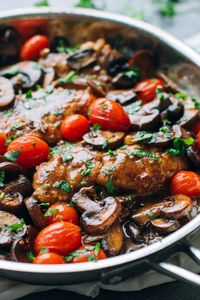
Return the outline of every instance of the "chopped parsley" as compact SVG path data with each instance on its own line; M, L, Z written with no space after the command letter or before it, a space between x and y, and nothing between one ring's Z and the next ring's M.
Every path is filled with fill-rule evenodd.
M69 262L73 260L73 258L78 258L82 255L86 255L88 261L97 261L98 256L100 249L101 246L99 242L97 242L94 246L90 246L83 248L85 249L80 250L76 250L71 252L66 256L63 258L68 262ZM94 255L91 254L95 253L94 254Z
M68 206L74 206L77 202L75 200L71 200L68 204Z
M103 170L103 172L105 175L109 175L116 170L115 166L111 166L105 170Z
M98 9L100 9L94 4L93 0L79 0L75 5L75 7L87 8Z
M28 251L26 254L27 259L31 262L34 262L32 261L36 258L35 257L31 251Z
M45 91L46 95L47 93L48 95L53 93L54 89L55 88L51 85L50 85L46 87Z
M17 162L16 161L19 156L21 152L20 148L19 150L16 151L6 152L4 155L7 159L13 162Z
M101 148L103 149L101 150L103 150L108 147L109 143L110 142L106 139L103 144Z
M42 203L38 204L39 206L44 207L49 207L50 203Z
M89 176L91 174L91 170L93 167L93 163L89 161L85 162L85 164L86 170L82 171L81 175L82 174L84 176Z
M92 126L92 130L96 131L101 129L101 125L97 123L96 123Z
M196 99L197 98L192 97L192 101L194 102L194 105L196 109L200 109L200 100Z
M140 73L139 68L135 66L131 66L129 70L125 71L124 74L125 75L129 78L131 79L134 78L140 78Z
M112 156L116 156L116 154L113 150L109 149L108 152L109 155Z
M109 106L105 103L101 105L101 108L105 109Z
M154 218L155 216L155 212L154 211L150 211L149 216L150 218Z
M44 216L45 216L48 217L46 216L56 217L58 213L58 209L54 208L50 208L45 212Z
M56 181L53 185L54 188L60 189L64 191L69 193L70 191L71 193L71 187L69 183L63 180L62 181L58 182L60 181Z
M113 185L113 180L112 176L111 176L106 184L106 189L108 193L112 195L113 193L114 195L115 190L114 183Z
M46 189L48 189L50 186L50 184L47 183L42 186Z
M170 148L166 150L166 154L167 153L172 156L184 156L186 154L187 148L193 144L194 142L194 140L191 136L190 138L184 139L179 138L175 138L173 141L173 148Z
M34 6L39 7L48 7L49 5L48 0L37 0L39 1L35 2Z
M72 54L78 50L79 48L79 46L72 47L68 47L65 43L64 40L60 40L59 43L58 47L56 49L58 53L63 53Z
M63 152L61 156L62 156L63 162L65 162L69 161L73 159L73 155L71 153Z
M19 223L12 224L10 225L6 225L4 228L9 231L13 232L17 232L23 229L25 225L24 221L22 218Z
M153 133L150 133L145 131L141 131L137 133L137 138L136 136L135 141L140 142L148 142L152 141L153 135Z
M64 84L74 82L78 77L75 71L70 71L65 77L58 79L58 83L60 84Z
M13 124L11 127L12 130L16 130L21 128L25 125L22 123L16 123L18 124Z
M41 247L40 250L39 254L45 253L49 251L49 249L45 247Z
M5 175L5 171L4 170L0 170L0 188L3 187L4 187ZM4 197L5 197L5 196L4 195Z
M186 93L180 92L178 93L176 93L175 96L179 99L187 99L188 95Z
M135 148L132 152L131 150L131 155L133 155L140 158L145 157L152 158L150 159L157 160L159 157L159 155L154 153L145 151L141 148Z
M32 91L30 90L29 89L26 93L26 99L31 99L32 97Z

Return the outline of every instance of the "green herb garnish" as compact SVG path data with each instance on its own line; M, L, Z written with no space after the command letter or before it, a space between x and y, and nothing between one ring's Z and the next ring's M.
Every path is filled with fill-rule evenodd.
M13 124L11 127L12 130L16 130L21 128L25 125L22 123L16 123L18 124Z
M63 180L64 181L56 181L53 185L54 188L60 189L64 191L69 193L70 191L71 193L71 187L69 183Z
M28 251L26 254L27 259L31 262L34 262L32 261L36 258L35 257L31 251Z
M20 223L10 224L12 225L6 225L4 228L9 231L14 232L16 232L22 230L24 228L25 224L23 218L22 220L21 218Z
M51 216L56 217L58 213L58 209L54 208L49 208L45 213L44 215L47 216Z
M135 148L132 152L131 150L131 155L133 155L140 158L145 157L152 158L150 159L157 160L159 157L159 155L154 153L145 151L141 148Z
M48 0L38 0L37 3L36 1L34 5L37 7L48 7L49 5Z
M4 170L0 170L0 187L4 187L5 175L5 171Z
M92 126L92 130L96 131L101 129L101 125L97 123L96 123Z
M166 153L173 156L184 156L186 154L187 148L193 144L194 142L194 140L191 136L190 138L184 139L179 138L175 138L173 141L173 148L170 148L166 150Z
M111 176L106 184L106 189L108 193L112 195L113 193L114 195L115 189L112 176Z
M110 142L106 139L103 144L101 148L103 149L101 150L103 150L108 147L109 143Z
M26 93L26 99L31 99L32 97L32 91L30 90L29 89Z
M50 250L49 249L45 247L41 247L40 250L39 254L46 253Z
M155 216L155 212L154 211L150 211L149 216L150 218L154 218Z
M109 155L112 156L116 156L116 152L112 151L114 150L109 149L108 152Z
M37 205L40 205L38 206L45 207L49 207L50 205L50 203L41 203Z
M13 162L17 162L16 161L19 156L21 152L21 150L17 150L17 151L6 152L4 155L7 159Z
M87 8L98 9L100 9L94 4L93 0L79 0L75 5L75 7Z
M139 68L135 66L131 66L130 69L124 72L124 75L131 79L134 78L140 78L140 73Z
M58 83L60 84L64 84L74 82L78 77L75 71L70 71L65 77L58 79Z
M82 174L84 176L89 176L91 174L91 170L93 167L93 163L89 161L85 162L85 164L86 170L82 171L81 175Z

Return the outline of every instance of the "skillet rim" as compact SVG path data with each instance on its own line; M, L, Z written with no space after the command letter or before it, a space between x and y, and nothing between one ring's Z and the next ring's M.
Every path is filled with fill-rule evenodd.
M30 17L34 18L43 17L49 18L56 17L70 17L76 19L83 17L90 20L106 21L126 27L132 28L150 35L156 39L161 41L193 63L193 64L200 68L200 55L188 46L163 30L155 26L145 22L117 14L106 12L97 11L90 9L68 9L42 8L27 8L23 9L8 10L0 13L0 22L15 20ZM148 257L158 253L167 248L175 244L186 237L194 231L197 230L200 225L200 213L192 220L175 232L164 238L161 241L126 254L123 254L95 262L88 262L76 264L52 265L40 265L40 266L29 263L23 263L4 260L1 260L0 265L0 270L32 273L45 274L71 273L93 271L115 267L148 258Z

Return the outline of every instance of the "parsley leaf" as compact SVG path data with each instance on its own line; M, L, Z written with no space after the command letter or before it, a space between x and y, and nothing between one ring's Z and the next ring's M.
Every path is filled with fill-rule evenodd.
M64 190L64 191L69 193L70 191L71 193L71 187L69 183L63 180L64 181L56 181L53 185L53 187L59 189Z
M23 218L22 220L21 218L20 223L10 224L12 225L7 225L4 227L5 229L10 231L12 232L16 232L22 230L24 228L25 224Z
M54 208L49 208L45 213L45 214L43 215L48 216L56 217L58 213L58 209Z
M91 170L93 167L93 163L89 161L85 162L85 164L86 170L82 171L81 175L82 174L84 176L89 176L91 174Z
M79 0L75 5L75 7L87 8L98 9L98 7L94 4L93 0Z
M125 75L129 78L131 79L134 78L140 78L140 75L139 68L135 66L131 66L129 70L125 71L124 74Z
M70 71L65 77L58 79L58 83L60 84L64 84L74 82L78 77L75 71Z
M45 253L49 251L49 249L45 247L41 247L40 250L39 254Z
M101 125L97 123L96 123L92 126L92 130L96 131L101 129Z
M4 155L7 159L13 162L17 162L16 161L19 156L21 152L21 150L17 150L17 151L6 152Z
M135 148L132 152L131 150L131 154L135 156L140 158L144 157L148 157L154 160L157 160L159 157L159 155L151 152L147 152L145 151L141 148Z
M0 170L0 187L4 187L5 175L5 171L4 170Z
M179 138L175 138L173 141L173 148L170 148L166 150L166 153L173 156L184 156L186 154L187 148L193 144L194 142L194 140L191 136L190 138L184 139Z
M110 142L106 139L103 144L101 148L103 149L101 150L103 150L108 147L109 143Z
M30 90L29 89L26 93L26 99L31 99L32 97L32 91Z
M35 257L31 251L28 251L26 254L27 259L31 262L35 259Z
M113 180L112 176L111 176L106 184L106 189L108 193L112 195L113 193L114 195L115 190L114 183L113 185Z
M48 7L49 5L48 0L38 0L37 3L36 1L34 5L37 7Z

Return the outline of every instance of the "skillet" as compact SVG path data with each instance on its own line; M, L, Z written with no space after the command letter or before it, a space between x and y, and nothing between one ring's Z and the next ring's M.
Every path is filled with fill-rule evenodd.
M59 265L37 265L11 262L2 260L0 264L0 275L14 280L36 284L53 285L64 284L70 284L93 280L99 280L106 284L118 283L130 277L149 270L152 268L160 272L168 275L191 283L200 286L200 276L167 262L167 259L173 254L180 251L184 252L191 257L198 263L200 262L200 251L190 243L191 238L198 230L200 223L200 215L197 215L194 219L175 232L166 237L161 241L130 253L92 263L87 263ZM49 35L55 35L61 31L65 31L69 36L72 43L79 43L90 38L94 40L100 35L114 41L123 39L123 44L128 48L134 45L141 47L148 46L155 50L159 65L170 64L177 64L185 62L196 72L196 79L199 76L200 56L194 51L173 37L152 25L125 17L108 13L90 10L58 10L57 9L38 9L18 10L0 15L0 24L9 24L16 20L37 19L46 19L49 31ZM198 87L193 84L193 90L197 97L200 95Z

